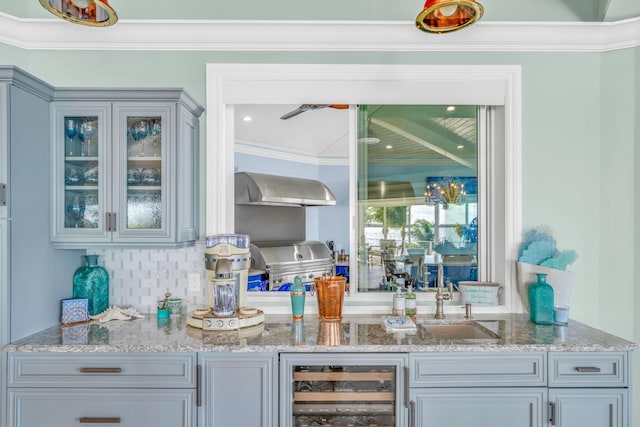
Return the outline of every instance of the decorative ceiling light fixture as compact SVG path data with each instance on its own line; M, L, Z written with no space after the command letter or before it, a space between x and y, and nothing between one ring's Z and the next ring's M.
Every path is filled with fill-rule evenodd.
M471 25L476 22L482 17L484 9L482 5L474 0L427 0L422 11L416 18L416 24L417 28L423 31L431 33L445 33L455 31Z
M41 5L53 14L65 20L78 24L90 26L111 26L117 22L118 17L114 9L110 7L107 0L40 0Z
M442 184L427 182L425 194L425 201L426 205L431 206L442 203L443 209L448 209L451 204L461 205L465 203L467 194L463 183L458 183L452 179Z

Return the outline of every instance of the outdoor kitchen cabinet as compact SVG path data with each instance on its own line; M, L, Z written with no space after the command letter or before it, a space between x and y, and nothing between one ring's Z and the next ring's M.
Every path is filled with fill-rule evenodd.
M8 425L12 427L65 427L81 424L113 424L130 427L150 426L177 427L197 427L196 386L196 353L59 353L10 353L8 366Z
M263 427L278 427L278 410L277 406L278 386L278 353L257 353L199 353L198 363L201 368L199 419L199 427L219 427L240 426Z
M79 248L92 244L101 245L164 247L176 247L192 244L198 238L198 178L199 118L203 110L185 92L175 89L121 90L59 89L51 105L52 165L51 193L52 197L51 240L56 247Z
M479 426L508 427L547 427L547 409L545 404L547 396L546 377L546 352L516 353L459 353L409 354L409 373L409 426L414 427L436 426L440 427Z

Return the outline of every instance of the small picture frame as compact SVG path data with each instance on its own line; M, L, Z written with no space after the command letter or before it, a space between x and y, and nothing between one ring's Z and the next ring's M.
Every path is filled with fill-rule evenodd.
M89 322L89 316L88 305L89 303L88 298L71 298L69 299L65 299L61 301L62 308L61 323L64 325L69 325L78 323Z

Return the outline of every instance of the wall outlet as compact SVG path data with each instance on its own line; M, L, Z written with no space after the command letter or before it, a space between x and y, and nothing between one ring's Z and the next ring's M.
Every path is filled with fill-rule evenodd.
M188 279L188 291L191 292L197 292L201 290L201 278L200 274L189 274Z

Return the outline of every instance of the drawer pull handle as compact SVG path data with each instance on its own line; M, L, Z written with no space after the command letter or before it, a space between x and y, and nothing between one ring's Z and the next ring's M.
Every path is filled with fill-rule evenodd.
M119 423L121 422L121 418L119 417L81 417L79 420L80 423Z
M598 367L575 367L576 371L581 372L589 372L596 373L601 372L601 369Z
M121 373L122 369L117 367L84 367L79 369L81 373Z

